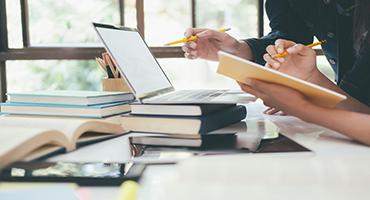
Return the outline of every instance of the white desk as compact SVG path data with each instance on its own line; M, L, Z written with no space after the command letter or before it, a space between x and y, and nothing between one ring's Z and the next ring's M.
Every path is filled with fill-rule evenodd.
M266 117L271 120L281 129L281 133L315 152L311 156L339 156L343 157L362 156L369 159L370 155L370 148L353 142L347 138L337 133L318 126L306 123L294 117L286 116L267 116L261 114L265 107L259 102L248 104L248 114L247 121L264 121ZM76 151L50 159L56 161L92 161L115 162L124 162L130 160L129 146L127 137L122 137L96 144L79 149ZM176 166L149 166L145 172L141 180L142 188L140 195L140 199L160 199L162 194L166 192L162 187L162 181L169 179L174 175ZM93 199L117 199L118 188L107 188L91 188L92 196ZM284 155L288 157L293 157L297 155L296 153L287 153ZM254 132L259 130L247 129L247 132ZM269 154L269 156L278 156L275 154Z

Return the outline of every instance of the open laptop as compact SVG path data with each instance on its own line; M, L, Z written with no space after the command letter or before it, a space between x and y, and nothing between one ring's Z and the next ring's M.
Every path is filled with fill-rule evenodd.
M176 90L173 86L157 61L150 51L147 45L136 29L121 27L117 27L110 25L104 24L92 23L95 29L108 52L111 56L126 80L130 88L136 97L141 103L154 104L227 104L246 103L254 99L245 93L225 90Z

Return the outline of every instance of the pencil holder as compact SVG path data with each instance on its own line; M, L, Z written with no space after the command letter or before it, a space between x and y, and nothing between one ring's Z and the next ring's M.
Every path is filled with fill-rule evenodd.
M103 91L120 92L131 92L131 91L127 84L125 80L121 78L106 78L102 80L102 85Z

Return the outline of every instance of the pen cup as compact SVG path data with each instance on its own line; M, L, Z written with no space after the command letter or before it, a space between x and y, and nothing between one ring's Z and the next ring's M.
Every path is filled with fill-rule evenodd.
M124 79L120 78L106 78L102 80L102 85L103 91L120 92L131 92L131 91Z

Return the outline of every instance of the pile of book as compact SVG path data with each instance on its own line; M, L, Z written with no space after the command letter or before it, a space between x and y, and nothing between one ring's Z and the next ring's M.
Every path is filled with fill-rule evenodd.
M129 103L133 101L134 97L131 93L115 92L70 91L40 91L38 92L8 93L8 101L1 104L0 131L0 141L4 141L0 150L0 168L8 164L19 160L28 161L49 156L72 151L82 146L106 140L128 133L129 131L119 123L118 116L131 110Z
M63 91L41 91L33 92L11 93L7 93L8 101L5 103L1 103L1 113L4 114L20 115L41 116L54 116L88 118L104 118L129 112L130 108L129 103L134 100L134 94L122 92L109 92L87 91Z
M173 146L196 147L201 147L205 145L212 145L212 143L217 143L229 141L235 141L235 133L215 134L209 132L240 122L245 119L247 112L245 106L232 104L210 104L188 105L175 105L153 104L143 104L135 103L131 105L131 113L122 116L122 124L128 129L132 131L144 133L150 133L154 135L145 134L144 136L134 136L130 138L130 142L134 144L156 146Z

